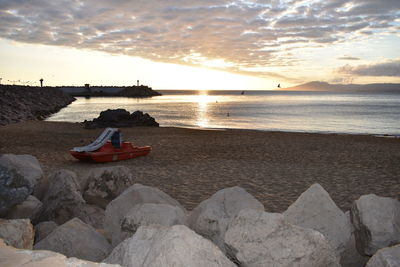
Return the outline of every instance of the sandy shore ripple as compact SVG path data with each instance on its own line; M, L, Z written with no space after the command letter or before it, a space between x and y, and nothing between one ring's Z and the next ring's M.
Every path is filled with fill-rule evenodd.
M186 208L191 209L217 191L224 188L237 185L241 186L263 203L269 212L282 212L303 192L313 183L318 182L326 189L341 209L348 210L354 200L365 194L374 193L378 195L400 199L400 138L388 138L368 136L270 132L239 130L220 131L146 127L128 128L122 129L124 140L133 142L137 145L151 145L154 149L148 156L124 161L103 164L83 163L76 160L69 155L68 150L73 147L88 144L101 133L101 129L87 130L77 123L30 121L0 127L0 153L29 154L36 156L46 174L61 168L73 170L81 175L91 168L107 166L122 165L129 167L134 175L136 182L159 188L181 202Z

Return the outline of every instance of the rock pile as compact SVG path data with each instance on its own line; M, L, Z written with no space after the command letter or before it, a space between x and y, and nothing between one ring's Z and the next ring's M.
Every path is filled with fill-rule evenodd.
M25 120L30 120L43 119L51 114L58 112L62 108L68 105L76 99L56 88L46 87L15 86L13 85L0 85L0 125L4 125Z
M5 266L19 266L25 264L36 264L42 266L225 266L307 266L313 267L338 266L366 266L371 267L400 266L400 204L399 200L373 195L365 195L354 201L352 209L345 213L339 209L326 191L318 184L311 185L283 214L266 212L262 204L242 188L233 187L220 190L189 212L178 202L165 193L156 188L134 183L136 177L123 167L95 168L80 176L69 170L60 170L49 175L50 184L44 193L34 196L36 188L46 180L37 162L30 156L7 155L0 158L0 165L3 170L0 174L0 202L4 219L0 219L0 257ZM21 186L21 193L18 197L10 198L11 192L18 192ZM27 160L26 164L18 164L19 160Z
M125 109L110 109L101 112L99 117L94 119L91 121L86 120L83 122L84 128L90 129L99 128L113 127L118 128L124 127L147 126L153 126L158 127L159 125L155 120L155 119L148 114L141 111L136 111L131 114Z

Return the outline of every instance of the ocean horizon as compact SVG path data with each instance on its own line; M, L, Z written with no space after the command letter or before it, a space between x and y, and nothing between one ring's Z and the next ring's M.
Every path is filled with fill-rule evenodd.
M76 97L76 101L45 120L50 121L80 122L98 117L102 110L122 108L132 112L140 110L154 117L161 127L175 127L213 129L243 129L267 131L356 134L400 136L400 94L393 92L332 92L288 91L280 90L266 91L248 90L244 91L236 90L156 90L164 95L146 98L108 97Z

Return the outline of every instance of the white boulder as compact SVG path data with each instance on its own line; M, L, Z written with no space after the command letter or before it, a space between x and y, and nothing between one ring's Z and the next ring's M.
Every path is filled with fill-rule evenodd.
M219 191L214 194L209 198L200 203L190 214L188 220L189 226L199 234L213 241L220 249L224 250L223 242L223 238L228 225L233 218L242 210L247 208L264 211L264 206L244 189L240 187L236 186L234 187L226 188Z
M380 197L373 194L364 195L354 202L351 211L351 216L353 224L355 228L355 234L358 251L363 254L372 256L379 249L395 245L400 243L400 203L398 200L386 197Z
M86 224L77 218L71 220L53 230L50 234L34 245L34 250L49 250L60 253L68 257L76 257L80 259L98 262L103 260L108 255L111 250L110 245L105 238L92 227Z
M195 267L235 267L235 265L227 259L223 253L210 241L200 236L185 226L181 225L176 225L168 228L160 226L142 226L136 231L135 235L119 244L104 261L107 263L117 263L122 266L131 267L167 267L171 266L178 267L184 267L188 266Z
M225 242L227 253L240 266L300 266L315 267L340 266L334 251L329 244L326 238L319 232L311 229L307 229L296 226L289 223L285 220L283 215L275 213L268 213L261 211L247 209L241 211L231 222L225 235Z
M108 204L106 208L105 215L104 229L111 235L112 243L113 248L120 243L126 236L121 230L121 225L123 220L128 213L135 205L140 204L146 203L167 204L179 207L185 214L186 212L183 206L180 205L179 202L172 198L168 195L157 188L146 186L139 184L135 184L130 187L115 199Z
M320 232L327 238L331 245L335 250L338 256L344 251L346 246L350 239L352 231L352 228L350 220L337 206L326 191L318 183L314 184L299 196L299 197L283 214L288 222L295 225L305 228L310 228Z

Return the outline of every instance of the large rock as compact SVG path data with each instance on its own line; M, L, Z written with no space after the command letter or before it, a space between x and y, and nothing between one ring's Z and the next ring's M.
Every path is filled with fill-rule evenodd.
M373 256L368 262L366 266L367 267L399 267L400 265L400 245L396 245L396 246L384 248L377 251Z
M400 243L400 202L395 199L384 197L380 197L373 194L368 195L364 195L354 202L351 211L351 216L353 224L355 228L356 244L359 252L366 255L372 255L379 249L395 245Z
M38 224L34 226L35 232L35 243L37 243L49 235L52 231L58 227L58 226L55 222L51 221L46 221Z
M29 219L22 219L8 220L0 219L0 238L4 240L7 244L17 248L32 249L34 240L34 232L33 227Z
M49 250L58 252L68 257L76 257L80 259L88 260L98 262L103 260L109 253L111 249L110 245L105 238L92 227L86 224L77 218L75 218L56 228L46 237L34 245L34 250Z
M68 258L61 254L49 251L37 251L18 249L6 245L0 238L0 252L1 266L6 267L73 267L117 267L121 265L114 265L102 263L96 263L88 261L81 260L74 258Z
M11 208L6 217L9 219L20 219L27 218L31 220L31 221L35 221L41 213L43 204L42 203L42 202L32 195L30 195L25 201Z
M91 121L84 121L83 123L85 128L94 129L92 128L121 127L148 126L153 126L158 127L159 125L155 120L155 119L148 114L141 111L136 111L131 114L125 109L115 109L113 110L109 109L101 112L99 117L94 119Z
M174 199L165 193L156 188L142 185L140 184L134 184L107 205L105 213L105 221L104 226L106 231L111 235L112 239L112 244L114 248L119 243L124 240L125 234L121 230L121 224L123 220L129 211L137 204L150 203L167 204L179 207L186 213L186 210Z
M166 226L166 227L180 224L181 225L186 225L186 215L184 211L179 207L166 204L144 203L135 206L130 210L123 220L121 226L123 232L127 233L126 237L132 236L140 226L159 225Z
M29 155L20 155L8 154L4 154L0 156L0 165L9 169L13 169L15 170L29 182L29 187L33 189L33 194L39 199L41 199L47 189L48 183L46 178L43 174L40 164L36 157Z
M129 187L134 184L133 176L128 168L124 166L115 166L111 167L107 167L91 169L88 174L86 179L88 184L83 197L88 203L96 205L105 208L107 204L119 195L125 190Z
M188 220L189 226L199 234L211 240L224 251L223 241L223 237L230 221L243 209L247 208L264 211L264 206L250 194L242 188L235 186L236 187L226 188L219 191L214 194L209 198L200 203L190 214Z
M335 266L339 266L338 260L334 251L329 244L326 238L319 232L311 229L307 229L296 226L289 223L285 220L283 215L274 213L268 213L261 211L247 209L241 211L231 222L225 235L225 241L227 248L227 254L241 266L304 266L311 267L316 266L320 267Z
M151 267L149 266L166 267L172 266L179 267L184 267L188 266L195 267L201 267L205 266L210 267L218 266L223 267L236 266L227 259L219 249L208 240L200 236L185 226L181 225L176 225L168 228L159 226L140 227L134 236L126 240L117 246L112 252L104 261L107 263L117 263L123 266L130 267Z
M344 251L346 246L350 239L352 231L352 226L349 218L337 206L320 184L314 184L304 192L299 197L283 214L288 222L304 228L310 228L320 232L327 238L331 245L335 250L338 256Z
M9 209L15 205L22 203L29 195L33 193L40 198L43 194L44 189L40 186L44 179L42 170L38 161L36 158L30 155L24 155L4 154L0 156L0 216L6 214Z
M50 184L49 188L43 200L44 205L40 221L54 221L59 224L62 224L76 216L74 214L76 209L85 204L80 191L80 186L78 182L76 174L74 172L67 170L60 170L54 172L49 176Z
M19 174L15 170L6 168L7 167L0 166L0 216L4 217L10 209L14 206L23 202L30 194L33 190L28 180L25 180L23 176Z

